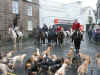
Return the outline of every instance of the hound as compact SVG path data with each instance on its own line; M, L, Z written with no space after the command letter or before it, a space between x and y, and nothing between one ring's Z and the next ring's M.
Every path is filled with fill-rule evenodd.
M8 70L9 71L12 72L12 70L10 70L6 64L0 63L0 70L2 71L3 75L7 75Z
M7 53L6 56L8 58L10 58L13 54L14 52L15 54L15 51L11 51Z
M99 70L100 72L100 54L96 54L96 63Z
M11 59L16 65L16 61L22 62L20 63L23 64L23 62L24 58L28 55L26 54L22 54L20 55L15 56L12 58L8 58Z
M79 53L80 57L82 60L83 61L90 58L89 57L89 56L85 54L81 53Z
M66 68L68 68L68 64L70 63L69 59L65 59L63 65L62 63L62 67L60 69L59 68L55 74L56 75L65 75Z
M89 58L85 60L82 64L82 65L79 66L77 71L78 73L78 75L84 75L88 73L88 66L90 63L90 56Z
M70 61L70 66L72 64L72 60L74 53L73 55L73 51L71 47L70 49L66 55L71 62Z
M46 49L43 53L44 58L46 54L47 55L50 56L51 46L48 46L47 51Z

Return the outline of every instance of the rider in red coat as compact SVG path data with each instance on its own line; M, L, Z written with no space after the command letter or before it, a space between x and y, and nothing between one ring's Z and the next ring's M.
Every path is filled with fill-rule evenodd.
M75 30L80 30L78 29L82 26L80 24L76 19L72 26L72 30L74 31Z
M57 32L61 31L62 27L60 26L58 26L56 30L56 32Z

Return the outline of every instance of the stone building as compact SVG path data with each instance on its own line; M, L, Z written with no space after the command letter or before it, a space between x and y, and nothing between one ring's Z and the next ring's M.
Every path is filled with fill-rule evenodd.
M96 14L97 22L100 23L100 0L98 0L97 3L97 13Z
M35 26L39 25L39 0L4 0L6 1L0 0L0 40L4 39L8 39L9 38L8 31L8 27L9 25L13 25L13 21L16 17L16 13L17 14L21 15L18 17L20 17L17 22L18 23L18 27L19 25L22 31L23 31L25 36L27 36L29 32L32 32L34 27L37 27Z

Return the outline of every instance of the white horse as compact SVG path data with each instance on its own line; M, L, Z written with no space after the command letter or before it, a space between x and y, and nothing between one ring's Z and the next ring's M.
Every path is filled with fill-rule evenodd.
M13 39L13 45L14 43L13 47L15 51L16 49L16 41L18 37L19 44L18 44L20 49L21 47L22 49L22 44L23 34L19 29L19 27L15 27L15 28L14 30L11 26L9 29L9 33L11 37L12 41Z

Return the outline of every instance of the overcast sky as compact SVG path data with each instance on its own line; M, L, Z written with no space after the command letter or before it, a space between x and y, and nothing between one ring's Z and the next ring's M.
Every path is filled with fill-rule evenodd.
M82 1L83 2L82 5L85 6L89 6L93 8L94 9L96 9L96 6L97 0L49 0L52 1L64 3L69 3L77 1Z

